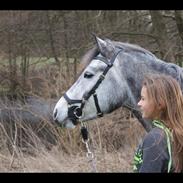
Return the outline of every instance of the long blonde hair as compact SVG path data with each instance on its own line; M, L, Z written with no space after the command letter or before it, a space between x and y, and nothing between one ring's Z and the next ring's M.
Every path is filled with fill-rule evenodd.
M173 139L172 144L172 155L175 172L181 172L183 169L183 95L179 84L175 79L170 76L162 74L149 74L144 77L143 86L145 86L147 90L148 97L152 100L155 106L155 109L158 109L158 106L162 106L161 110L160 111L160 120L162 120L163 121L165 126L172 130Z

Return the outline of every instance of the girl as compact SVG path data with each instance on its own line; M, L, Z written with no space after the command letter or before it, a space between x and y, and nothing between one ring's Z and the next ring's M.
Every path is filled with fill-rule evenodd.
M142 142L139 146L135 154L134 161L134 172L181 172L183 169L183 97L182 92L180 86L177 81L170 76L166 75L154 74L149 75L145 76L141 92L141 100L137 103L142 112L142 117L147 119L151 119L154 127L148 134L146 134Z

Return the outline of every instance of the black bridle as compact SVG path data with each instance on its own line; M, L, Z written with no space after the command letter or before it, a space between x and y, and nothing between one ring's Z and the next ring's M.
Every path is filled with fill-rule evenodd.
M103 72L99 77L99 78L96 83L90 91L83 96L82 100L80 100L70 99L66 93L64 95L65 100L66 100L69 105L68 110L68 115L69 119L73 122L74 125L77 125L78 123L78 119L80 119L83 115L83 111L82 111L84 107L85 103L90 97L92 94L94 99L94 100L97 111L97 115L98 117L102 117L103 115L103 113L102 113L99 105L97 96L96 91L96 90L104 79L105 79L105 77L110 68L112 67L115 60L118 55L122 50L121 48L118 52L113 55L110 61L106 58L102 56L98 56L94 58L104 62L107 66ZM81 104L80 107L76 105L72 105L77 103L79 103Z

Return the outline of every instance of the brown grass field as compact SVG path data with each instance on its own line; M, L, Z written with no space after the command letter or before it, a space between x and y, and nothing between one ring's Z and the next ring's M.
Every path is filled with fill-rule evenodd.
M11 152L5 142L8 138L5 128L1 124L1 136L0 159L0 172L96 172L132 172L132 161L134 152L139 141L144 134L144 130L138 122L128 112L123 109L119 109L101 118L88 122L89 138L90 139L88 143L91 151L95 154L93 161L89 161L89 158L86 157L86 149L85 144L81 142L80 127L79 126L72 130L64 129L57 127L54 133L57 133L57 144L48 149L30 128L27 130L28 138L32 138L33 145L28 142L26 148L20 147L16 144L16 139L12 140L11 146L12 146ZM93 169L92 162L96 165L96 169Z

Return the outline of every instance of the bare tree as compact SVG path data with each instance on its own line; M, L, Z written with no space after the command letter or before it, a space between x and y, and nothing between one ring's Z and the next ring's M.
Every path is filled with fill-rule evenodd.
M182 11L159 11L137 10L132 11L124 10L123 11L117 10L113 11L101 10L92 11L88 10L82 11L78 10L72 11L53 11L0 11L0 42L1 40L0 49L1 58L3 54L8 58L8 62L2 64L10 69L7 73L9 76L8 82L3 82L10 86L9 87L11 92L16 91L19 84L25 89L26 82L30 68L36 68L36 64L45 56L44 60L51 58L55 61L57 69L60 68L60 80L64 80L65 84L69 85L70 81L73 81L77 72L77 64L84 53L95 44L94 40L91 33L93 33L104 38L114 39L114 40L138 44L143 47L151 51L159 57L170 62L174 62L182 59L183 25ZM34 59L38 59L37 62L32 63L32 59L34 56ZM65 80L67 76L68 81Z
M57 54L55 46L55 42L53 34L53 30L54 26L52 22L51 21L50 12L48 11L44 12L46 13L46 17L48 25L48 30L47 30L49 38L49 40L53 56L59 68L60 68L60 64L61 62L58 57Z
M182 11L178 10L175 10L175 18L178 30L180 38L181 38L182 42L182 47L183 45L183 22Z
M154 30L155 34L157 37L157 42L159 46L161 54L162 54L162 59L166 60L170 62L175 62L175 59L173 54L171 45L169 41L169 37L168 36L166 26L163 17L161 13L161 11L155 11L151 10L150 13Z

